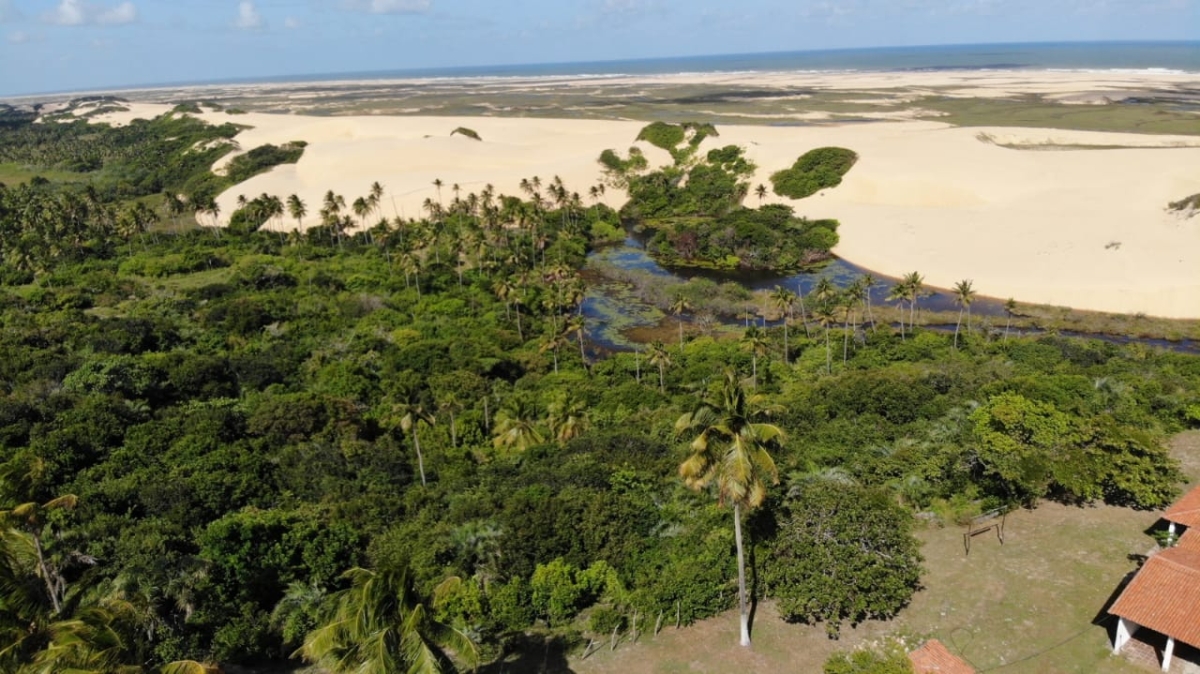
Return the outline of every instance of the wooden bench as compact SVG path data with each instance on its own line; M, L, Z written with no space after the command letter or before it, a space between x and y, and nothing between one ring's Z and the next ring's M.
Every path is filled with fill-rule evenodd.
M1004 544L1004 528L1009 507L1000 507L981 514L970 519L966 526L966 530L963 535L965 553L969 555L972 537L994 530L1000 543Z

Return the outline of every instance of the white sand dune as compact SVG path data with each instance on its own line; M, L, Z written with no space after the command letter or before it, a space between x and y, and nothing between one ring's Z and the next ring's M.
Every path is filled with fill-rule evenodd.
M838 255L887 276L919 270L931 285L945 287L969 278L983 295L1086 309L1200 319L1200 216L1188 219L1165 211L1167 203L1200 191L1200 151L1195 138L1033 129L956 128L924 120L806 127L720 126L720 135L705 144L738 144L759 167L755 185L814 146L835 145L856 150L861 159L839 187L791 204L801 216L838 218L842 223ZM449 202L456 183L465 195L492 183L499 193L518 194L521 178L561 176L568 188L583 195L602 178L596 158L605 148L628 149L643 122L495 118L403 117L318 117L248 114L234 120L254 127L236 138L243 149L301 139L310 143L300 163L261 174L221 195L219 203L225 218L234 210L237 195L300 195L312 212L303 224L314 225L322 196L330 189L352 201L377 180L385 187L384 212L410 218L422 215L422 202L439 197L432 181L443 180L442 200ZM1060 146L1054 152L1011 149L976 137L983 131L1003 144ZM448 134L459 125L477 130L484 142ZM1128 146L1124 149L1069 149L1071 145ZM610 189L605 200L616 207L624 197ZM666 154L649 147L650 159L666 162ZM214 122L230 121L225 114L209 114Z

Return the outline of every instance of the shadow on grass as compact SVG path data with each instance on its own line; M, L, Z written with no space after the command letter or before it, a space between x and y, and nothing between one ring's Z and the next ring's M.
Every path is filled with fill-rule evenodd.
M480 674L575 674L569 665L567 656L568 646L565 641L558 637L548 637L541 635L524 635L514 642L510 652L495 662L482 666L476 671Z

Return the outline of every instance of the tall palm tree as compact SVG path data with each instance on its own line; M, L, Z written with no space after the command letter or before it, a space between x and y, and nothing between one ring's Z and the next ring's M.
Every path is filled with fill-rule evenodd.
M431 603L416 594L408 571L374 571L355 567L342 575L352 586L330 597L322 625L308 634L297 654L325 670L339 674L392 674L398 672L413 674L438 674L457 671L447 651L451 652L465 663L472 666L478 662L476 647L467 635L434 619Z
M393 406L393 413L397 418L397 424L401 431L410 435L412 439L415 453L418 459L418 466L422 484L427 485L422 452L419 437L419 429L420 425L433 426L437 419L424 405L415 392L410 392L405 395L407 399Z
M832 370L831 365L831 348L829 335L831 328L837 321L836 309L837 305L837 299L836 295L830 295L819 301L813 311L814 318L823 329L826 348L827 373L831 374Z
M682 354L684 344L683 328L684 324L683 315L691 311L692 307L690 303L682 293L677 293L674 298L670 306L670 310L678 319L680 350Z
M565 326L564 333L567 335L574 335L578 342L582 363L586 369L589 365L585 350L586 320L580 313L569 318Z
M910 319L909 321L910 331L915 330L915 316L917 308L917 302L924 294L924 280L922 275L915 271L906 275L903 279L910 307Z
M696 490L715 485L720 503L733 505L738 574L741 646L750 646L748 601L746 589L745 557L742 530L742 513L759 506L765 498L768 484L778 484L778 472L769 451L783 440L783 431L774 425L757 421L762 411L757 408L762 399L757 396L747 396L735 373L727 369L720 391L713 395L708 395L690 412L683 414L675 424L677 434L695 434L690 446L691 454L679 467L679 473L688 487Z
M954 301L960 308L955 332L954 343L955 350L958 348L958 338L964 310L967 312L967 331L970 332L970 307L976 294L970 279L966 279L955 284L954 289Z
M790 354L789 341L789 324L792 318L792 314L796 298L796 294L784 287L777 285L771 293L771 300L780 311L783 317L784 337L784 348L783 352L785 365L788 363Z
M758 198L761 206L761 204L767 194L767 189L764 184L760 184L754 189L755 193Z
M559 371L558 360L558 352L565 344L567 340L566 334L553 331L539 347L539 352L551 351L552 355L554 371L557 375Z
M1012 318L1015 314L1017 306L1015 299L1010 297L1005 303L1004 307L1007 319L1006 324L1004 339L1007 340Z
M907 298L909 293L907 286L903 280L891 286L887 298L888 301L894 301L900 303L900 329L902 341L906 340L905 325L905 317L903 309L903 303Z
M659 372L660 392L665 393L665 368L671 364L670 354L663 343L659 341L654 341L647 350L647 362L657 367Z

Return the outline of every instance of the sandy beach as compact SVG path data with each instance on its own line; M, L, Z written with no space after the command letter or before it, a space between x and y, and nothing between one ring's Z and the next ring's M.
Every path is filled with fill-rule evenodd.
M816 146L834 145L854 149L861 157L841 186L791 204L799 215L841 220L839 256L886 276L919 270L931 286L946 287L968 278L982 295L1085 309L1178 318L1200 318L1200 216L1188 218L1166 210L1166 204L1200 191L1200 137L1127 134L1016 128L958 128L932 121L895 121L821 126L719 126L720 135L705 145L739 144L759 167L754 185ZM303 226L315 225L317 206L328 189L352 201L377 180L385 187L384 213L409 218L423 215L423 202L440 198L432 181L443 181L442 200L449 201L457 184L463 195L492 183L499 193L518 194L521 178L560 176L568 188L583 195L603 178L596 158L606 147L623 151L630 147L644 122L470 117L301 116L251 113L233 120L253 127L236 137L243 151L262 144L304 140L309 144L301 161L258 176L219 196L222 220L235 210L237 195L299 195L311 208ZM101 118L117 123L166 111L170 107L136 102L130 111ZM459 125L475 129L483 142L448 134ZM666 163L665 152L642 145L652 162ZM625 196L610 188L604 201L618 207ZM232 121L226 114L205 113L214 123ZM1058 91L1089 91L1077 83Z

